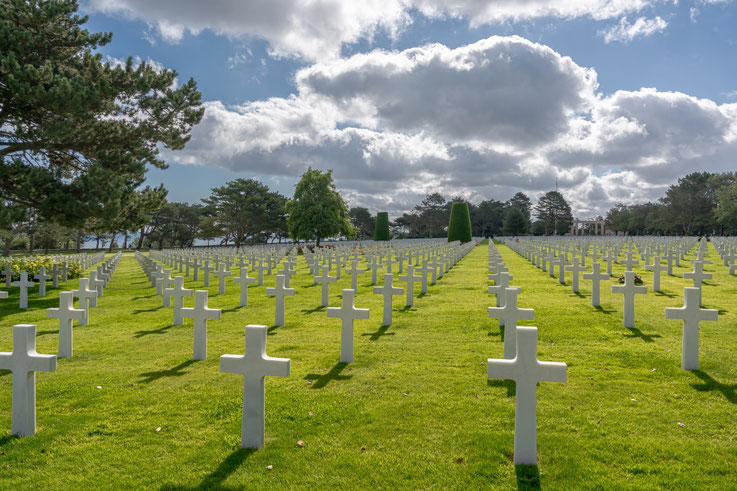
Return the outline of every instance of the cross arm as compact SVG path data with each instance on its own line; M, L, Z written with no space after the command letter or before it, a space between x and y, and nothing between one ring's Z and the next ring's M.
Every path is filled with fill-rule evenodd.
M28 367L31 371L35 371L48 372L56 370L56 365L57 359L56 355L52 355L42 354L33 353L29 360Z

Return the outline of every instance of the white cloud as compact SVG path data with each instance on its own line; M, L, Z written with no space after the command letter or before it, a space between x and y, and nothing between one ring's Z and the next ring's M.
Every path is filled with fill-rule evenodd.
M309 66L296 74L297 93L287 98L272 98L229 107L217 101L207 102L204 120L193 131L192 140L182 152L165 152L167 159L188 164L219 166L245 175L274 176L295 180L309 166L334 170L335 181L351 203L397 214L410 209L429 192L438 191L449 197L459 193L477 202L483 199L507 199L522 189L534 198L554 187L556 178L579 216L601 214L618 201L633 202L657 199L676 178L695 170L730 171L737 148L737 104L721 104L676 92L662 92L649 88L606 95L597 92L595 71L585 68L547 47L516 37L494 37L454 49L435 44L397 52L378 51Z
M596 20L611 19L638 12L657 1L652 0L372 0L220 0L213 2L198 0L88 0L85 10L127 16L145 22L156 30L161 38L170 43L179 42L187 33L195 35L206 29L222 35L238 38L258 37L267 41L273 54L277 56L296 56L312 60L338 58L344 45L372 39L379 31L395 37L412 22L412 15L416 13L432 18L449 17L466 19L472 28L484 24L509 22L547 17L568 19L586 17Z
M198 0L89 0L86 10L112 14L124 14L131 18L143 20L156 28L163 40L177 43L188 33L196 35L207 28L216 33L236 38L258 37L267 40L274 55L279 56L298 56L312 59L338 57L342 45L356 42L362 39L369 39L379 31L387 32L391 36L395 35L411 21L403 0L367 0L355 1L333 0L224 0L213 2Z
M368 127L411 133L423 132L442 139L529 148L551 140L568 129L569 115L590 109L597 85L595 72L578 66L569 58L560 55L548 47L515 36L487 38L467 46L451 49L439 44L428 45L399 52L376 51L330 62L320 63L299 71L295 79L301 95L327 101L335 105L343 116L343 121L352 121Z
M637 18L634 23L630 23L626 17L621 18L618 24L607 29L598 32L604 39L605 43L617 42L626 43L630 42L639 37L647 37L662 31L666 29L668 22L659 16L651 19L644 17Z

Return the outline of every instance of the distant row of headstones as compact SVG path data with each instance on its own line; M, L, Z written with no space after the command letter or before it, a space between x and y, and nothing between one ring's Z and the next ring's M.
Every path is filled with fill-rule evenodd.
M635 294L647 294L647 285L636 285L636 277L633 267L641 263L633 257L639 255L645 270L654 271L653 291L660 291L660 272L665 271L671 276L673 263L678 265L695 246L695 257L692 261L693 271L684 273L683 278L693 280L693 286L684 288L684 307L666 307L665 318L683 320L682 369L695 371L699 366L699 323L703 321L717 321L718 310L701 308L702 281L713 276L703 270L704 264L710 264L707 240L694 237L668 238L643 237L625 240L607 238L597 239L523 238L501 239L506 245L552 277L557 268L559 282L565 285L565 272L571 272L571 287L573 292L579 292L579 273L587 270L585 263L587 257L591 259L591 271L583 274L583 279L592 282L591 304L598 307L600 299L600 282L610 280L612 276L612 263L616 261L626 268L620 285L612 285L612 292L623 295L623 327L634 328L635 316ZM535 385L541 381L566 381L566 364L541 362L536 359L537 328L516 326L519 320L531 320L535 317L532 309L520 309L517 304L520 287L509 286L513 279L495 245L489 241L489 279L494 282L488 292L496 295L496 307L489 308L489 317L499 319L499 325L504 327L504 360L488 359L488 377L511 379L516 383L516 403L514 457L515 464L535 465L537 461L536 448L536 418ZM722 238L714 243L722 263L729 268L729 274L734 275L737 244L735 238ZM599 258L607 262L607 273L602 273Z
M31 324L13 325L13 352L0 352L0 369L11 370L13 377L12 410L11 415L11 431L13 435L28 436L36 433L35 372L41 371L46 372L56 370L57 355L45 355L36 353L36 326ZM102 290L112 274L121 256L120 251L112 258L106 261L95 274L101 273L99 290L87 290L88 278L80 278L80 289L60 293L59 298L60 304L59 308L47 309L47 317L59 319L59 339L58 358L70 358L73 353L73 320L77 320L82 325L88 323L90 305L87 301L102 295ZM73 297L80 297L80 309L73 308Z
M181 325L184 318L193 318L194 324L193 360L205 360L207 355L207 319L220 319L221 310L207 307L208 291L185 289L183 276L171 277L172 269L164 269L164 265L179 269L193 267L196 282L199 270L204 273L203 281L208 285L210 273L219 279L218 293L225 293L224 278L231 275L229 268L234 264L240 267L239 275L233 281L241 287L240 305L248 306L248 285L257 282L263 285L263 273L269 274L281 265L275 287L266 289L265 294L275 296L275 326L284 325L284 298L295 294L295 288L289 288L289 279L296 273L297 249L284 247L261 247L246 250L243 254L227 250L208 251L188 250L151 251L150 257L136 251L136 258L166 306L173 306L174 325ZM343 271L352 275L352 284L356 287L356 276L366 271L358 268L358 261L364 261L373 273L372 283L376 283L377 271L386 267L383 286L375 286L373 292L384 296L383 326L392 324L392 297L406 293L403 288L393 286L392 266L396 265L400 274L399 279L407 284L406 305L413 305L416 282L426 293L428 281L433 284L453 267L474 245L429 240L360 246L356 244L309 249L303 248L304 258L316 283L322 283L323 291L320 305L327 305L329 283L337 281ZM268 375L289 375L289 360L269 357L265 354L266 326L248 325L246 329L246 356L221 355L221 371L244 374L244 408L242 428L242 446L252 448L264 446L264 377ZM35 434L35 383L28 384L16 383L21 374L35 382L35 371L50 371L56 368L56 355L40 355L35 352L35 325L14 325L14 352L0 354L0 368L13 370L13 392L12 433L19 435ZM82 325L89 323L89 312L102 292L121 257L119 253L89 274L91 278L80 278L79 289L60 293L58 309L48 309L47 316L59 319L59 358L72 357L73 320ZM342 306L327 308L327 317L341 319L341 362L353 362L353 323L355 319L368 319L370 310L355 308L354 303L357 289L343 289ZM194 296L194 307L184 307L184 298ZM421 260L423 274L419 276L413 273ZM259 279L248 277L249 268L259 273ZM74 308L73 300L79 298L79 308ZM329 275L334 268L336 276Z

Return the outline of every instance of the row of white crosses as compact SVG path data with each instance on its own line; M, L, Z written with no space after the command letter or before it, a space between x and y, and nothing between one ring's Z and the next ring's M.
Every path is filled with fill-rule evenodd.
M29 324L13 325L13 352L0 352L0 369L11 370L13 378L11 421L11 434L21 436L29 436L35 434L36 428L36 395L35 372L47 372L56 370L57 364L57 355L48 355L36 353L36 326ZM67 358L72 356L72 330L73 320L82 320L84 313L83 309L73 309L72 298L73 292L60 292L60 307L56 309L47 309L47 317L59 319L59 345L58 358ZM111 259L109 271L112 272L120 257L119 252L116 257Z
M23 271L18 273L19 279L12 282L13 274L12 259L6 262L2 273L5 277L6 289L15 286L19 288L19 308L24 309L28 308L28 290L35 287L36 283L32 280L38 281L38 298L46 297L47 281L51 279L53 288L58 288L59 278L63 282L68 281L69 266L69 262L77 262L84 269L99 262L104 259L104 253L87 254L87 253L70 256L50 256L52 263L51 271L47 272L46 267L42 266L39 269L39 273L30 278L28 273ZM8 298L8 292L0 292L0 298ZM61 266L55 261L61 261ZM29 261L35 257L29 257Z
M566 382L567 367L565 363L541 361L537 359L537 328L529 326L517 326L517 321L522 319L531 320L535 317L532 309L521 309L517 307L517 298L521 288L508 287L508 282L511 277L493 242L489 239L489 269L496 274L488 275L495 283L496 289L489 288L490 293L496 293L497 307L488 308L490 318L497 318L504 327L504 350L502 359L487 359L487 377L514 380L516 389L515 407L514 465L537 465L536 397L536 386L540 381ZM500 306L500 296L503 299Z
M702 282L712 278L712 274L704 271L704 265L710 263L707 243L706 239L687 238L687 240L678 240L678 254L675 259L685 259L686 254L698 243L698 247L695 253L696 259L691 260L693 271L683 273L683 278L692 280L692 287L684 287L684 306L679 308L666 308L666 319L678 319L683 320L682 355L682 368L686 370L699 369L699 322L704 321L717 321L719 312L714 309L702 309ZM647 287L643 285L639 286L635 284L635 272L628 270L624 272L624 285L612 285L612 293L623 294L623 327L635 328L635 301L636 295L647 293ZM599 273L598 263L593 263L593 271L584 275L584 279L589 279L593 282L592 293L592 305L599 305L599 288L598 281L607 280L608 276ZM653 256L654 260L653 264L648 264L645 256L645 268L654 272L653 291L660 291L660 272L665 270L657 256ZM717 251L721 250L722 262L732 268L734 259L731 246L722 240ZM635 263L629 251L625 253L627 259L622 262L630 269ZM515 248L516 243L509 246ZM516 247L517 253L521 248Z

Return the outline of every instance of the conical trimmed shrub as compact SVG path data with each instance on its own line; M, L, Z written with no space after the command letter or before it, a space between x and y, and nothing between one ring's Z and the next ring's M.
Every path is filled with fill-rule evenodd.
M450 217L448 229L448 241L452 242L457 240L463 242L469 242L472 238L470 215L468 205L466 202L454 202L451 207Z
M376 220L375 225L374 240L379 241L386 241L390 240L390 232L389 225L388 212L377 212Z

